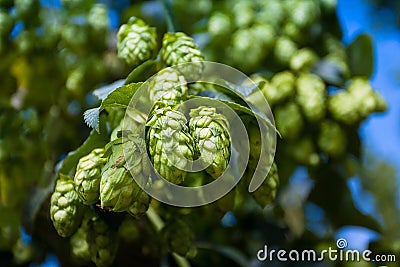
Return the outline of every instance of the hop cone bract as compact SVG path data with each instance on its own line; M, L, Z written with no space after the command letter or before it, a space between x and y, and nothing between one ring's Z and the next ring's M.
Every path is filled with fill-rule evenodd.
M56 230L59 235L63 237L67 237L71 235L76 231L80 224L82 219L82 210L83 206L80 202L79 197L74 188L74 184L71 177L61 174L56 184L55 189L51 197L50 209L50 213L51 219Z
M203 107L199 107L199 108L191 110L190 115L191 118L189 124L191 134L197 145L201 154L201 159L205 164L209 165L206 170L213 178L219 178L225 170L229 162L230 154L230 139L228 129L228 121L224 115L217 113L215 108Z
M157 45L156 36L156 32L155 28L149 26L142 20L135 17L131 17L127 24L123 24L120 28L117 35L118 41L118 56L123 59L124 59L126 63L132 66L136 66L152 58L156 51Z
M100 191L101 169L106 161L107 160L101 157L104 155L104 149L102 148L92 150L88 155L81 158L77 166L77 170L74 179L76 192L78 193L81 199L84 204L89 205L97 202L99 198Z
M189 133L188 128L186 125L187 121L185 116L180 111L174 110L169 106L165 106L160 108L155 108L150 115L147 124L146 123L147 129L146 139L149 149L149 151L154 168L164 178L172 183L179 184L184 180L186 173L183 169L188 166L188 160L192 160L195 155L195 148L193 139Z

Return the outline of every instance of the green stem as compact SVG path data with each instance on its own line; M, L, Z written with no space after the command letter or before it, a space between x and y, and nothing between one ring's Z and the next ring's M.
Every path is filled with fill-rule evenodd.
M150 221L153 225L157 232L158 232L163 228L165 224L154 209L154 208L150 206L146 213L147 216ZM190 263L188 262L186 258L182 257L175 253L171 253L174 258L176 262L179 267L191 267Z
M159 0L161 4L163 7L166 19L167 28L168 32L176 32L176 21L175 16L170 5L169 0Z

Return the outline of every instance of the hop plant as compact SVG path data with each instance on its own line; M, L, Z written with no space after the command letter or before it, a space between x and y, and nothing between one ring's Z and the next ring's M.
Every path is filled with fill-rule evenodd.
M169 106L156 105L153 111L152 111L146 124L147 128L146 140L150 156L155 170L163 177L171 183L179 184L183 181L186 175L184 168L188 166L188 160L193 160L195 156L195 145L193 140L186 125L187 121L185 116L180 112L173 109Z
M99 200L100 191L101 169L104 165L107 159L101 157L104 155L104 148L97 148L92 151L86 156L82 157L79 161L74 179L75 185L75 189L84 204L89 205L95 203Z
M110 266L113 262L115 258L118 247L118 234L110 229L108 225L101 218L97 216L93 216L88 222L87 233L87 239L90 246L90 256L92 261L99 267L103 267Z
M276 163L273 163L269 172L266 178L257 190L252 193L252 196L261 207L264 207L269 204L275 199L279 183L278 169Z
M180 219L170 219L166 224L161 231L162 239L166 245L169 252L173 252L178 254L182 256L186 256L192 247L194 240L194 234L190 228L190 226L184 221Z
M127 211L137 200L142 190L135 181L131 175L142 176L136 178L145 181L149 175L149 168L145 160L145 145L143 140L136 136L131 136L128 138L119 138L109 143L106 154L110 154L107 164L103 167L100 184L100 192L101 208L108 209L117 212ZM125 151L129 151L129 154L125 158L123 147L125 145Z
M230 149L229 124L227 119L224 115L217 113L215 108L205 107L203 106L196 109L192 109L190 113L191 118L189 122L190 132L197 145L201 155L201 158L204 164L208 165L206 171L214 178L219 178L225 170L229 162L230 154Z
M303 136L298 140L294 141L294 142L287 146L287 154L291 155L298 163L303 164L309 166L315 166L319 164L320 162L320 157L316 149L316 147L311 137L312 136Z
M118 57L122 58L126 63L134 67L152 58L156 52L157 46L157 42L156 29L147 25L144 21L135 17L131 17L127 24L123 24L119 29L117 36L118 42Z
M185 100L188 94L188 90L184 76L178 72L171 68L166 68L159 72L149 83L149 90L150 100L154 102L157 101L161 101L168 104L178 104Z
M203 69L203 65L201 62L204 58L199 48L195 43L193 39L182 32L178 32L174 33L166 33L163 38L161 51L160 52L161 58L166 65L171 66L187 63L193 63L178 67L180 72L189 80L193 80L198 78L201 74Z
M325 92L326 90L324 82L317 76L313 74L307 73L302 73L298 78L296 83L297 95L297 101L302 109L305 117L311 121L315 121L319 120L324 117L325 113Z
M58 234L63 237L67 237L72 235L78 228L82 220L82 212L83 206L80 202L79 197L77 193L74 188L74 184L71 177L64 175L60 174L56 184L55 189L51 197L50 208L50 216L54 226Z

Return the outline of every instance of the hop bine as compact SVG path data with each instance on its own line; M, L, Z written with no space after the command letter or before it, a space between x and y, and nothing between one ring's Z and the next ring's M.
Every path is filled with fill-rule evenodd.
M165 33L162 43L162 48L160 52L162 60L169 66L172 66L191 62L192 64L185 65L178 67L180 72L189 80L193 80L200 77L203 69L203 65L201 62L204 58L198 46L195 44L193 39L182 32L178 32L174 33Z
M95 203L99 200L100 188L101 172L101 168L105 165L106 159L101 157L104 155L104 148L99 148L95 149L86 156L81 158L77 166L77 170L74 179L76 192L78 193L81 199L84 204L89 205Z
M61 174L57 181L55 189L51 197L50 209L50 213L51 219L56 230L59 235L63 237L67 237L72 235L78 228L82 220L82 210L84 206L80 202L79 197L74 188L74 184L71 177Z
M155 53L157 48L156 33L156 29L147 25L144 21L135 17L131 17L127 24L123 24L120 28L117 35L118 43L118 56L123 59L124 59L126 63L132 66L137 66L153 57Z
M204 164L208 165L206 171L214 178L219 178L225 170L229 162L230 154L230 139L228 129L228 121L224 115L217 113L215 108L211 108L202 106L196 109L191 110L190 115L191 118L189 124L191 134L198 146L201 156L201 158Z
M193 160L195 156L195 144L186 125L187 121L185 116L180 112L171 108L170 106L162 106L162 103L156 105L153 111L152 111L146 124L147 129L146 134L146 139L149 149L149 153L155 170L163 177L171 183L179 184L183 181L186 175L184 168L188 166L188 160Z
M101 206L102 208L117 212L127 211L138 201L145 206L147 211L148 202L144 203L142 195L141 196L142 190L132 177L133 174L136 178L144 183L146 182L149 176L149 169L145 155L145 147L144 140L136 136L131 136L117 139L109 143L107 146L106 154L110 154L107 164L103 167L100 185L100 194ZM124 154L123 146L125 146L125 151L130 153Z

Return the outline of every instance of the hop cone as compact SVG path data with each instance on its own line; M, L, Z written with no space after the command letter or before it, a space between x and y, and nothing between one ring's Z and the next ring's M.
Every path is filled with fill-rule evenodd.
M191 110L190 115L191 118L189 124L191 135L197 144L201 154L202 161L208 166L206 170L213 178L219 178L225 170L229 162L230 154L230 139L228 129L228 122L225 116L217 113L215 108L203 107L199 107L199 108Z
M55 189L51 197L50 209L50 213L51 219L56 230L59 235L63 237L67 237L71 235L76 231L80 224L82 219L82 210L83 206L80 202L79 197L77 193L74 188L74 184L71 177L65 175L61 175L57 181Z
M292 156L294 160L296 160L298 163L310 166L315 166L319 164L320 162L320 157L317 151L314 143L311 137L312 136L303 136L297 140L294 140L290 145L286 146L287 150L287 154Z
M87 236L87 228L90 217L89 216L85 216L83 220L82 224L75 233L70 239L71 253L71 255L74 261L75 261L79 264L83 264L87 263L91 260L90 251L90 244L88 243ZM87 213L91 215L93 214L91 213Z
M109 266L113 263L118 247L118 237L117 233L113 232L105 222L98 217L94 215L88 223L87 232L87 239L90 246L90 255L91 259L98 267Z
M136 66L152 58L156 51L157 45L156 36L156 32L155 28L150 27L142 20L131 16L127 24L123 24L120 28L117 35L118 43L118 56L123 59L124 59L126 63L132 66Z
M305 73L307 74L301 74L297 80L296 86L297 90L297 100L303 111L305 117L311 121L315 121L319 120L324 117L325 113L325 92L326 90L324 82L317 76L313 74Z
M330 157L338 157L344 154L346 148L347 142L346 133L342 127L338 123L328 120L324 120L320 125L320 130L317 142L319 148Z
M194 234L187 223L182 220L178 219L169 220L162 230L161 233L162 238L166 245L167 245L168 251L176 253L182 256L186 256L192 247L194 239Z
M283 101L295 93L295 76L291 72L287 71L283 71L278 73L273 76L270 83L265 85L262 89L262 91L266 98L268 102L272 104L279 103Z
M193 64L186 65L179 67L179 71L189 80L193 80L198 78L201 74L203 66L200 62L204 60L204 58L198 46L195 44L193 39L182 32L178 32L174 33L165 33L162 43L162 48L160 52L162 60L169 66L172 66L186 63L193 62Z
M277 170L277 166L274 162L265 180L264 181L257 190L253 192L252 196L260 206L264 207L269 204L275 199L277 191L277 189L279 185L279 178Z
M290 102L282 106L277 107L275 111L275 120L278 131L280 132L283 138L294 139L298 137L302 129L303 129L304 123L300 110L299 106L294 102Z
M155 170L163 177L171 183L180 184L184 179L187 173L183 170L188 164L188 160L192 160L195 155L195 145L186 125L187 121L185 117L181 112L174 110L169 106L165 106L157 109L157 107L152 112L146 125L147 129L146 141L149 146L149 151Z
M74 179L75 185L75 189L84 204L89 205L97 202L99 198L100 183L101 177L101 169L106 161L107 160L101 157L104 155L104 148L99 148L95 149L86 156L82 157L79 161Z
M144 141L137 137L131 139L122 141L121 137L109 144L106 154L110 153L111 154L107 163L103 168L100 185L100 193L101 207L107 209L117 212L126 211L134 204L142 190L135 181L131 175L142 176L143 177L134 177L144 181L149 174L149 169L143 160L145 151ZM129 155L125 158L123 146L126 146L124 151L130 151Z
M166 68L159 72L149 83L150 92L149 93L151 102L160 101L169 104L178 104L185 100L187 96L188 90L185 78L176 71L170 68Z

